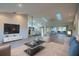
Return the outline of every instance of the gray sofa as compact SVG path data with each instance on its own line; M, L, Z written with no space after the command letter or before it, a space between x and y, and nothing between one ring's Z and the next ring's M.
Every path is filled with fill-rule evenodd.
M11 46L8 44L0 44L0 56L10 56L11 54Z

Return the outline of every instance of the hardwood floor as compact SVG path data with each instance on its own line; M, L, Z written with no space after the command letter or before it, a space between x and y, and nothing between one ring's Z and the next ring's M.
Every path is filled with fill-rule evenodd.
M34 55L37 56L68 56L68 45L66 44L67 45L63 44L62 44L51 42L47 43L44 43L43 45L45 48L41 51ZM23 51L26 50L28 47L24 45L21 46L16 48L13 48L11 51L11 56L30 56L28 54Z
M49 40L48 38L48 40L50 41L43 44L43 45L45 48L45 49L37 53L35 56L67 56L68 54L68 40L69 38L64 35L60 34L55 34L57 35L51 35ZM25 42L35 39L35 37L30 37L29 39L25 39L11 42L7 43L8 44L12 45L11 46L11 55L14 56L28 56L28 54L23 51L28 48L26 45L24 45Z
M55 34L50 35L50 37L49 41L52 42L63 44L64 44L65 38L67 38L67 36L66 35L57 33L58 34L53 35Z

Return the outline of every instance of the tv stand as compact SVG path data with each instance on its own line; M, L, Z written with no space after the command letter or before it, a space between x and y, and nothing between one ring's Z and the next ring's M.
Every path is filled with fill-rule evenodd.
M20 37L19 34L9 34L7 35L3 38L3 42L8 42L16 40L22 39L21 35Z

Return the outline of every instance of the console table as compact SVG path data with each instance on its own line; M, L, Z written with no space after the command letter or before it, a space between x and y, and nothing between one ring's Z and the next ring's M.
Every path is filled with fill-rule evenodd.
M31 56L35 55L35 54L43 49L44 49L44 47L40 45L43 43L44 43L44 41L40 41L42 40L35 42L35 44L25 43L25 46L26 44L29 48L24 51Z

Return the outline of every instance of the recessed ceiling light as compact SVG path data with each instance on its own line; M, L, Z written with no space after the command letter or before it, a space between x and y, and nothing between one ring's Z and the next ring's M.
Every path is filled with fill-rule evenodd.
M18 4L19 7L22 7L22 4Z
M57 20L62 20L62 16L61 13L57 12L56 15Z

